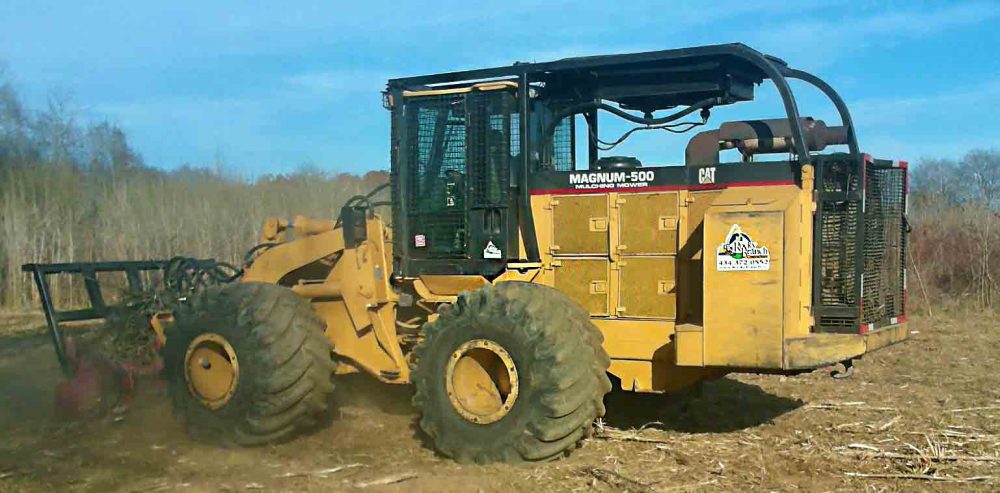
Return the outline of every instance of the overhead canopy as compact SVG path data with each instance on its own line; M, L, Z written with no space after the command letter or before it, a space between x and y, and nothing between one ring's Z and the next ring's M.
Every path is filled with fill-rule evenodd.
M526 91L526 85L543 83L547 97L583 102L598 99L619 103L623 108L649 112L679 106L700 107L735 103L753 99L754 85L770 79L779 93L789 121L796 154L801 164L807 164L809 153L796 102L786 79L802 80L823 92L837 108L844 126L848 127L848 143L851 153L859 153L852 120L845 103L832 87L814 75L790 67L779 58L763 54L740 43L734 43L626 54L582 57L539 63L516 63L510 66L392 79L387 84L387 92L418 91L430 88L440 89L465 86L478 82L497 80L509 80L521 84L520 91Z
M619 103L622 107L650 112L671 107L690 105L709 98L718 98L719 104L728 104L753 99L755 85L770 77L761 61L784 68L786 64L782 60L764 55L742 44L726 44L626 54L568 58L550 62L518 63L508 66L395 79L388 81L389 89L416 90L459 86L486 80L518 80L526 76L529 83L544 83L547 97L572 99L578 101L598 98Z

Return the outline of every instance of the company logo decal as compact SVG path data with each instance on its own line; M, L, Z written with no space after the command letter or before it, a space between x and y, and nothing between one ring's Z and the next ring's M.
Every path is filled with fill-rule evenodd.
M717 271L766 271L770 269L770 254L767 247L758 245L748 234L743 232L738 224L733 224L724 241L717 250Z

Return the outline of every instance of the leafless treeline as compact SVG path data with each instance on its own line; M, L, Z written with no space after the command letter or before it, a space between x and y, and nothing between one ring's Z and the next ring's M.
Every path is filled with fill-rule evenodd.
M168 172L146 167L121 130L112 124L83 125L77 122L64 100L55 99L41 112L25 108L0 69L0 285L0 308L31 308L34 291L30 278L19 271L21 263L166 258L179 254L233 261L241 259L245 251L254 244L263 220L270 215L289 216L299 213L331 218L348 197L368 191L387 179L386 174L373 172L363 176L327 173L307 168L290 175L268 176L251 181L226 176L223 172L191 168ZM68 304L79 300L82 294L62 280L56 282L57 296Z
M145 166L120 129L111 124L80 125L64 99L53 98L46 110L32 111L23 106L0 65L0 251L0 308L28 308L35 294L29 279L18 270L22 263L124 259L167 258L174 255L206 256L235 261L254 243L261 222L269 215L288 216L301 213L323 217L331 217L348 197L367 191L386 180L386 173L370 173L362 177L305 170L286 176L270 176L251 181L228 177L224 173L191 167L167 173ZM911 167L910 223L913 227L910 246L910 297L919 302L924 287L931 297L968 300L983 308L994 305L1000 283L1000 150L974 150L958 160L922 160ZM60 282L57 295L71 303L82 294Z
M916 267L932 296L942 296L949 300L962 299L969 300L981 307L994 307L1000 287L1000 185L1000 150L973 150L958 160L924 160L911 167L913 188L910 203L910 221L913 227L911 238L911 268ZM909 278L911 300L916 294L914 271Z

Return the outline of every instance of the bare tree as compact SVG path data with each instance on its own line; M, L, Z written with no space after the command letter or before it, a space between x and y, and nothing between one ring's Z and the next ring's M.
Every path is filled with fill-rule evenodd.
M0 64L0 164L16 158L28 158L32 147L29 141L28 114L18 97L12 78L4 64Z
M973 195L972 200L980 201L994 208L1000 203L1000 151L994 150L981 150L969 151L961 161L958 170L962 180L968 180Z
M914 260L925 270L933 288L946 295L940 299L971 297L981 307L991 307L999 287L997 281L1000 277L1000 263L993 251L1000 237L1000 152L994 150L972 150L959 161L947 160L925 160L916 164L912 171L911 222L914 226L911 245Z
M80 154L81 146L80 131L76 122L76 112L72 105L70 94L58 90L49 96L47 109L39 115L34 124L34 131L40 150L41 158L46 161L61 163L73 163Z

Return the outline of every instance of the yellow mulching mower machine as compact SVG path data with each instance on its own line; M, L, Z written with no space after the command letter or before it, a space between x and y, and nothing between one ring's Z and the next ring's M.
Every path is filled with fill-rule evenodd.
M420 427L441 454L463 461L537 461L565 455L589 434L612 384L626 391L667 393L734 372L794 374L840 364L845 374L856 357L907 338L905 273L907 168L904 162L875 159L860 152L848 109L836 92L820 79L738 43L651 52L577 58L389 80L382 99L391 116L391 201L377 201L375 193L351 199L334 218L269 218L259 240L237 273L207 261L190 261L185 283L170 275L178 296L152 319L175 412L190 427L228 443L254 445L283 440L322 424L337 375L364 372L387 384L413 384ZM691 137L683 165L649 165L634 156L603 155L636 131L686 132L706 124L714 107L753 100L756 87L768 79L776 88L785 111L776 119L727 122ZM53 272L166 266L150 263L25 265L35 275L62 359L60 321L100 314L75 312L67 318L52 308L44 277ZM810 84L829 98L842 120L834 127L800 114L787 80ZM621 119L635 126L619 139L602 140L599 122ZM391 227L375 209L391 207ZM842 152L820 154L827 146L842 146ZM738 162L721 162L725 150Z

